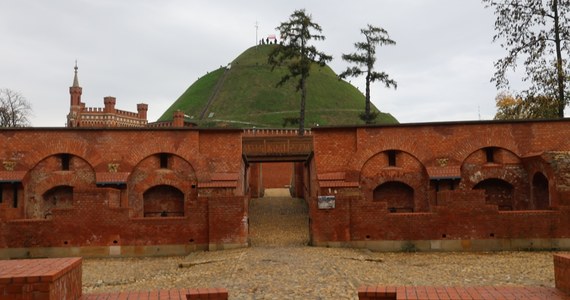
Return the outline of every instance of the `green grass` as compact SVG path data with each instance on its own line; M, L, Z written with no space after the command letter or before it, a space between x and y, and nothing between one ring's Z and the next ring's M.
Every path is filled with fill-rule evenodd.
M282 127L284 117L298 117L300 104L300 93L295 90L296 79L292 79L281 87L275 87L278 81L287 71L285 67L278 67L272 71L267 62L267 58L274 45L266 45L250 48L235 59L229 70L219 69L201 78L189 87L171 107L161 116L160 120L167 120L172 118L172 112L177 109L183 110L187 115L196 117L191 121L198 123L202 127ZM345 81L339 80L337 76L328 66L322 67L314 65L309 76L306 109L306 126L325 125L352 125L363 124L358 115L363 111L365 99L363 94L353 86ZM223 78L224 72L228 72L217 95L213 100L204 119L197 119L213 93L217 82ZM380 113L376 123L398 123L390 114ZM214 113L213 118L208 118L208 113ZM373 110L378 111L374 106Z
M200 78L189 87L162 115L159 119L159 121L172 120L174 111L179 110L183 111L188 115L198 118L203 108L206 104L217 82L220 78L224 71L224 69L220 68Z

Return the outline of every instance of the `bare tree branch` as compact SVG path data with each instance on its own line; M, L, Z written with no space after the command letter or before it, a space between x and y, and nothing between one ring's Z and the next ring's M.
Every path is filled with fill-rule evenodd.
M9 89L0 89L0 127L24 127L30 125L29 117L31 114L31 104L19 93Z

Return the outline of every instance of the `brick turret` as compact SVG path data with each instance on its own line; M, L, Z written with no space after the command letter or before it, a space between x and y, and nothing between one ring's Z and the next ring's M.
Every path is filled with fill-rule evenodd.
M77 127L78 125L79 115L81 112L83 104L81 101L82 89L79 85L78 80L78 67L76 61L74 69L74 77L72 86L69 88L70 96L70 111L67 117L67 127Z
M146 120L147 118L148 104L143 103L139 103L138 105L137 103L137 108L138 114L140 119L142 119Z
M116 98L115 97L107 96L108 97L104 97L104 112L109 113L115 113Z

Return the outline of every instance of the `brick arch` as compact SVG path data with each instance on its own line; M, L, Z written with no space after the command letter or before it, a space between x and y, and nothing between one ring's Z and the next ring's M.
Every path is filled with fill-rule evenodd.
M133 148L129 155L128 159L125 162L130 165L133 166L133 170L144 160L154 155L161 153L166 153L177 156L187 161L191 165L194 170L199 169L202 164L201 160L199 159L195 149L192 147L184 147L180 148L175 145L171 143L148 143L143 147L137 147Z
M74 156L79 157L89 163L92 168L100 163L102 159L99 153L92 151L89 143L75 139L69 139L65 140L51 140L49 145L46 145L35 147L24 157L23 163L29 166L30 170L39 163L49 157L60 154L70 154Z
M140 160L134 165L133 170L134 170L141 165L144 161L148 159L156 156L162 154L162 153L167 154L180 159L187 163L190 167L193 175L196 177L196 170L194 166L196 166L191 162L194 160L189 160L182 156L174 152L170 152L160 151L158 152L154 152L150 154L148 154Z
M382 150L378 151L367 157L367 159L361 164L359 169L361 173L367 166L367 165L375 159L389 151L393 151L392 150L400 152L410 156L415 159L415 161L421 165L423 173L427 171L426 170L425 166L421 160L415 155L407 150L400 148L388 147L384 147Z
M166 186L170 186L179 190L184 194L184 198L189 201L194 201L197 197L197 191L196 187L197 181L197 174L192 164L184 158L174 153L158 152L147 156L136 165L133 169L127 180L127 184L129 201L129 206L133 217L144 217L144 193L152 187L161 185ZM165 153L172 156L173 163L172 168L162 169L157 165L156 156L162 153Z
M466 160L475 153L483 149L491 147L507 151L518 157L520 160L521 154L513 150L517 148L513 141L504 141L504 139L498 140L489 141L489 140L470 139L465 141L465 143L461 144L461 147L457 147L455 152L450 153L450 157L456 157L459 162L463 165Z
M429 179L426 168L422 162L415 156L408 152L398 149L389 149L377 153L373 156L369 158L360 170L360 181L362 192L365 198L373 201L374 197L374 190L379 186L388 182L399 182L410 186L413 190L414 211L425 211L429 210L429 205L427 195L427 188ZM388 150L395 150L400 152L400 155L404 153L404 164L409 164L403 168L401 167L389 167L383 156ZM410 162L405 162L406 158L410 158L414 165L410 165Z
M512 192L508 201L500 205L499 209L526 210L531 208L530 197L529 193L530 189L528 172L520 156L513 151L496 144L491 144L474 150L462 161L461 168L461 180L459 184L460 189L470 190L475 188L483 182L494 183L498 181L505 182L512 186ZM488 162L484 148L491 147L496 150L496 159L492 162Z
M406 152L414 157L419 161L426 161L431 154L426 152L425 146L420 142L416 140L410 140L408 135L400 135L395 138L391 138L387 140L383 137L381 131L374 131L374 128L358 128L355 133L358 137L356 143L365 142L362 144L358 144L358 149L348 161L347 167L353 170L361 170L368 160L379 153L389 150L396 150Z
M68 186L74 188L92 188L96 187L96 183L95 171L88 161L81 157L72 155L72 159L78 160L69 171L63 171L54 167L59 159L57 156L63 153L56 153L41 160L32 168L27 173L23 180L24 190L24 203L25 218L37 219L38 218L43 218L42 212L44 206L42 202L45 193L54 188L60 186Z
M480 158L478 159L481 161L468 164L468 160L471 158L476 159L475 155L483 155L482 150L488 147L479 148L473 151L462 161L461 168L462 179L461 182L461 186L466 189L472 189L475 185L484 180L494 178L503 180L513 185L527 177L523 172L527 173L523 166L521 157L510 150L496 146L489 146L497 149L506 151L516 157L516 164L510 163L508 168L502 168L503 164L496 164L496 167L492 168L484 168L483 166L488 163ZM514 165L518 165L515 171Z
M557 177L553 168L551 164L544 159L544 155L525 158L525 165L528 171L529 177L529 182L532 184L535 175L539 173L546 177L548 181L548 186L549 208L557 207L559 204L559 193L557 193ZM534 199L533 190L532 185L530 193L532 196L532 203L536 206Z

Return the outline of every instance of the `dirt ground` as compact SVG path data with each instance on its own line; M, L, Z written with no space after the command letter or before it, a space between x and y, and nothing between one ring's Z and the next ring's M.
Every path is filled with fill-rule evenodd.
M184 288L224 287L230 291L230 299L357 299L357 288L362 285L402 285L479 286L502 285L554 286L553 260L551 252L500 252L478 253L379 253L358 249L309 247L308 242L308 221L306 205L303 200L287 197L286 191L268 192L265 198L253 199L250 204L250 225L251 247L242 249L210 252L198 252L182 257L121 258L89 259L83 260L83 293Z

